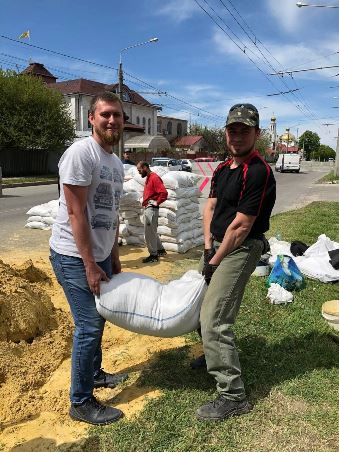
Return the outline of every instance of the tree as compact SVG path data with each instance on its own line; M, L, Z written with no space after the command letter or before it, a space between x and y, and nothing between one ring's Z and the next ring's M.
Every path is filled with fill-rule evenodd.
M256 142L256 148L260 153L261 155L265 156L266 154L267 149L270 147L271 141L271 137L270 133L268 129L262 129L260 135L259 139Z
M71 118L66 104L61 93L46 87L39 78L26 74L18 74L13 71L0 71L0 118L0 147L11 149L30 149L57 150L62 148L75 138L74 122Z
M329 146L328 145L320 144L318 151L317 150L314 154L314 158L321 161L328 161L329 158L331 158L335 159L336 155L336 151Z
M299 147L300 149L304 149L304 155L306 159L307 160L311 160L319 149L320 145L320 138L318 134L314 132L307 130L300 136L299 141Z
M214 154L218 154L223 157L226 149L225 130L224 128L212 128L204 127L198 124L191 124L189 135L201 135L204 139L208 145L209 149L209 153Z

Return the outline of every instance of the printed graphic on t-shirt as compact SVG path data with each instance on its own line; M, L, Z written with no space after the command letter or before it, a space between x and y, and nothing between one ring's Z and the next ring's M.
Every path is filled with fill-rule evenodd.
M108 230L111 228L112 224L112 220L111 216L104 214L95 214L97 215L93 216L92 215L91 224L92 229L100 228L104 228Z
M117 183L123 183L122 176L121 178L121 173L115 168L113 168L113 181Z
M116 212L119 208L120 202L121 192L117 190L116 192L115 190L114 196L114 200L115 208Z
M94 203L95 209L103 208L105 209L112 210L113 204L113 197L112 188L111 184L102 182L97 186L95 195L94 196Z
M100 172L100 179L103 179L111 181L113 180L113 176L112 172L108 166L103 165ZM116 171L115 169L112 171Z

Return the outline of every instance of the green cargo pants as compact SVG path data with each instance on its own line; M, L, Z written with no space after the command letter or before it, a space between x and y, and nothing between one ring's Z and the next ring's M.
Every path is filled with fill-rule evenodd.
M262 240L252 239L246 239L242 245L224 258L214 273L203 301L200 317L202 338L208 371L216 380L218 393L233 401L241 401L246 397L244 386L241 376L241 369L238 354L234 342L234 336L232 328L240 307L246 285L261 256L264 246ZM200 272L203 267L203 256L200 265ZM218 248L220 242L214 242L214 246Z

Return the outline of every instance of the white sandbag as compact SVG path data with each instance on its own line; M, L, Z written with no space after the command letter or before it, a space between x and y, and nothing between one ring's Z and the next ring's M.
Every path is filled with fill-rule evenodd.
M27 223L32 222L42 222L42 218L44 217L36 215L35 216L31 216L27 219Z
M127 210L120 211L120 216L123 218L129 219L134 218L138 218L143 211L142 209L133 209L129 210L125 209Z
M162 217L167 218L172 221L175 222L177 218L177 214L171 210L166 208L160 207L159 210L159 217Z
M140 274L124 272L114 276L110 281L101 283L101 296L96 298L96 306L100 315L112 323L130 331L142 334L163 337L173 337L183 335L196 329L199 325L200 308L206 289L206 285L203 276L194 270L190 270L179 279L164 285L150 277Z
M123 183L123 188L124 192L137 192L142 194L144 187L145 186L141 183L142 179L140 177L141 181L137 180L133 178Z
M172 171L165 174L162 179L164 184L166 188L172 189L185 188L193 186L192 180L188 177L188 173L180 171Z
M181 208L182 208L191 204L191 199L189 198L180 198L182 199L172 200L168 200L164 201L161 205L163 209L164 208L170 209L176 211Z
M125 205L140 205L140 195L138 191L128 191L122 194L120 201L120 206Z
M192 241L189 240L184 243L180 244L176 243L162 242L162 244L165 250L180 253L186 253L189 249L193 248L194 245Z
M127 237L129 234L126 224L122 223L120 223L119 226L119 235L122 236Z
M35 206L34 206L26 212L27 215L32 216L50 216L51 207L47 204L49 203L45 203Z
M144 246L145 244L144 237L142 236L129 236L124 239L125 240L125 244L130 245L137 245Z
M41 217L43 222L47 225L53 225L55 222L55 218L54 218L51 216L47 216L45 217Z
M129 235L138 236L143 236L144 232L144 227L142 226L134 226L129 224L127 227L129 234Z
M26 223L25 228L38 229L44 230L48 230L52 227L50 225L46 225L44 222L32 221L34 222L30 222Z
M171 189L167 189L168 195L168 199L174 199L174 200L182 198L197 198L201 196L201 193L198 187L191 187L187 188L179 188L175 190Z

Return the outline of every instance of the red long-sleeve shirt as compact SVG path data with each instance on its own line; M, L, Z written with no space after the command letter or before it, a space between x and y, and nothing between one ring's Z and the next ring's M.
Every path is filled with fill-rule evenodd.
M168 197L168 193L165 187L161 178L154 172L150 172L150 173L146 178L143 195L143 201L142 205L145 207L151 199L157 202L157 205L159 205L165 201Z

